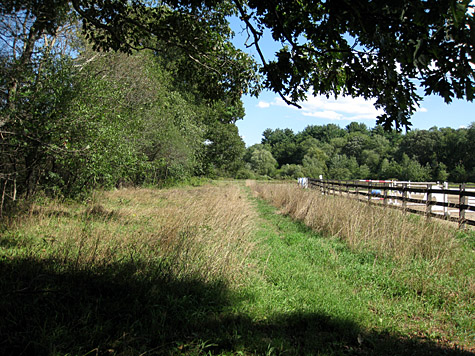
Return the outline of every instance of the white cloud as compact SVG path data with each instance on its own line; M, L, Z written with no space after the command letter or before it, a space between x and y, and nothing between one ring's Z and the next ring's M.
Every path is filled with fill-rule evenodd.
M291 109L295 109L304 116L330 120L345 120L350 121L375 120L377 116L382 114L383 110L376 110L373 104L375 100L366 100L361 97L354 98L350 97L328 98L324 96L313 96L309 93L307 101L298 104L303 108L299 109L293 106L289 105L280 97L276 97L271 101L260 101L256 106L260 108L268 108L272 106L283 107Z
M315 97L311 96L306 102L302 103L302 109L307 112L312 112L320 110L329 110L351 115L351 116L356 115L368 118L374 118L382 112L375 109L373 105L374 101L368 101L360 97L355 98L347 97L341 97L337 99L331 98L327 98L324 96L319 96Z
M428 112L427 108L423 107L420 107L415 111L420 112Z
M347 120L352 121L371 120L375 120L378 115L382 114L382 110L376 110L374 106L374 100L370 101L360 97L355 98L349 97L340 97L337 99L331 98L327 98L324 96L316 96L318 97L309 96L307 102L301 103L302 109L302 115L307 116L335 120Z
M305 112L301 113L305 116L307 116L319 118L334 120L344 120L343 115L338 113L334 111L330 111L325 111Z
M259 104L258 102L257 107L262 108L266 108L270 107L271 103L270 103L263 101L259 101Z

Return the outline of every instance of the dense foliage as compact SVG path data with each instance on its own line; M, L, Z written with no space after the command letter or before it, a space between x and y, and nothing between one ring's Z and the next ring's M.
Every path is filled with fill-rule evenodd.
M28 3L26 7L1 8L2 31L0 97L0 216L9 202L43 191L48 194L69 197L81 196L96 187L111 187L126 184L161 184L203 175L231 175L241 167L245 146L234 123L245 115L240 96L251 87L239 81L245 77L249 83L254 72L251 58L230 46L223 49L223 63L198 63L178 46L164 46L157 37L149 39L155 48L113 52L99 51L85 40L75 15L64 10L59 17L41 17L42 4ZM231 34L226 24L215 24L215 34L222 35L207 45L223 43ZM214 65L227 72L225 76L219 75Z
M259 58L265 86L279 93L284 100L295 105L310 93L314 94L359 96L376 99L375 105L385 111L377 121L386 128L407 126L421 99L415 88L420 85L427 94L436 93L449 102L455 97L473 101L475 84L474 67L475 22L472 0L415 1L361 0L293 1L271 0L170 0L155 2L140 0L106 0L99 2L88 0L49 0L45 1L7 0L0 7L0 15L25 14L31 17L31 30L21 62L30 58L34 47L33 43L45 34L55 34L68 16L73 16L81 22L82 31L95 49L123 51L129 53L136 49L150 48L166 52L171 48L183 54L187 60L181 63L188 73L200 72L206 93L213 95L227 93L234 96L242 91L256 93L260 89L248 60L230 44L229 15L239 16L248 33L248 45L256 48ZM265 58L259 44L266 29L270 32L274 40L282 45L273 59ZM208 82L222 84L209 91Z
M195 95L192 90L182 91L178 88L171 73L159 65L155 55L145 52L129 55L114 53L99 53L86 49L77 59L58 57L42 62L43 69L35 79L34 86L41 86L41 90L34 91L24 86L26 101L18 100L15 108L16 119L7 124L3 133L1 167L4 179L3 187L13 188L15 183L18 193L32 194L39 189L72 197L99 185L107 187L127 183L131 184L156 183L213 173L230 174L239 167L244 150L244 145L233 122L243 115L243 110L230 111L220 100L215 100L213 105Z
M474 17L470 0L418 1L357 0L295 1L186 0L182 1L62 0L7 0L0 3L0 215L6 202L41 191L68 196L78 196L92 187L163 182L198 175L230 175L245 177L251 173L243 167L244 145L233 123L244 115L241 94L258 94L263 86L275 90L287 102L295 105L308 94L345 95L376 99L376 106L386 111L377 121L385 128L406 126L420 99L415 90L417 84L430 93L440 94L449 103L453 97L474 99ZM418 152L419 138L414 139L414 149L394 149L401 138L390 134L359 132L357 128L343 132L339 129L330 129L324 141L317 133L298 139L290 132L268 133L263 146L245 154L253 171L266 175L325 175L344 178L380 175L404 177L448 177L458 181L472 177L473 163L458 150L451 154L455 146L447 142L445 152L434 146L435 155ZM233 45L229 16L239 17L249 36L247 45L256 47L260 63ZM264 31L268 31L282 47L270 61L262 55L260 44ZM471 128L463 141L470 142Z
M264 174L273 177L308 177L317 178L321 175L326 179L392 179L419 181L447 181L458 182L475 181L475 122L467 128L454 129L434 127L428 130L413 130L404 134L396 132L387 132L380 125L370 129L364 124L353 122L344 128L331 124L320 126L311 125L296 134L291 129L268 129L263 132L263 138L261 143L248 148L245 157L247 164L247 175ZM264 171L262 167L272 167Z
M376 99L375 106L384 109L385 113L378 118L378 123L387 128L392 127L407 126L421 99L415 91L419 85L427 94L434 93L443 97L447 103L454 97L474 100L474 67L475 21L469 0L418 1L410 0L395 1L379 0L332 0L322 1L252 0L245 2L234 0L240 14L261 57L267 86L281 94L284 100L295 103L306 98L309 92L313 94L358 96ZM259 41L265 28L270 31L274 39L284 45L276 54L276 58L267 63L259 47Z

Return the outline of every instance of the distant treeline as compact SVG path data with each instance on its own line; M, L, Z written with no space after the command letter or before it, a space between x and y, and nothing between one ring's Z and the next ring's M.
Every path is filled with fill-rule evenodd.
M393 131L389 132L378 126L370 129L364 124L353 122L344 128L331 124L319 126L309 125L301 132L295 133L290 129L268 129L264 131L261 143L247 148L245 159L248 169L241 172L241 176L264 175L271 177L282 178L310 177L317 178L321 175L328 179L393 179L419 181L447 181L458 182L475 181L475 122L467 128L440 128L434 127L428 130L415 129L404 134Z

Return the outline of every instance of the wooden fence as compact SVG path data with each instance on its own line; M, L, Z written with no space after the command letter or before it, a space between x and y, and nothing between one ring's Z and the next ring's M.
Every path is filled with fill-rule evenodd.
M381 181L370 180L366 181L346 181L328 180L308 179L308 187L321 190L322 194L343 195L366 201L371 204L378 204L387 207L400 209L409 212L456 222L463 228L467 225L475 226L475 189L467 187L464 183L457 188L448 188L447 184L441 185L434 182L415 182Z

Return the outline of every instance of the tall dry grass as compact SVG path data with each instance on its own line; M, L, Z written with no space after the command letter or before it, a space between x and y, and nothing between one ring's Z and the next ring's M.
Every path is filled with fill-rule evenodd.
M149 189L124 189L96 194L87 206L69 205L49 201L45 204L34 204L27 215L10 222L8 230L13 240L24 245L24 254L52 259L59 265L67 265L79 269L99 268L117 263L129 263L139 274L154 265L178 278L198 278L204 281L223 279L238 283L242 275L246 258L253 246L248 237L254 226L255 213L237 185L222 187L210 186L161 190Z
M301 221L314 230L325 235L336 236L344 240L352 247L370 249L378 254L402 260L406 259L421 258L431 261L439 261L454 255L459 243L454 237L454 229L443 224L428 220L423 217L407 214L395 209L385 209L346 197L322 195L320 191L303 189L291 184L253 184L252 188L258 196L271 202L274 206L279 207L281 212Z

